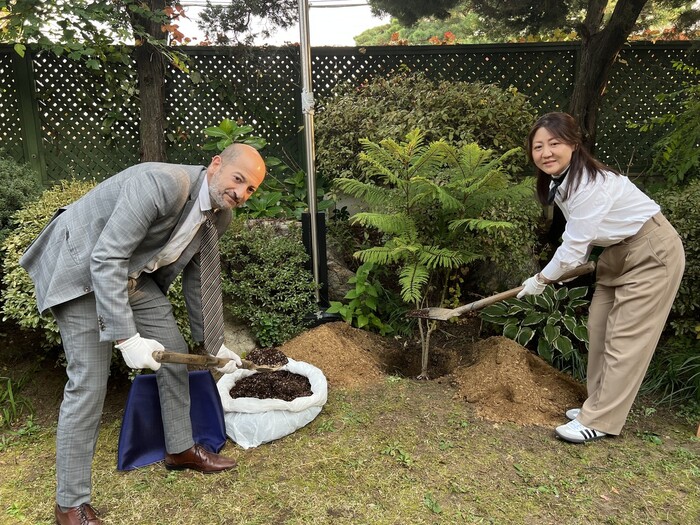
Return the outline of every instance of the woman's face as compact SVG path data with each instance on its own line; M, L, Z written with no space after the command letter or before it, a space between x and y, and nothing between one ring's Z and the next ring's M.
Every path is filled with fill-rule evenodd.
M531 156L535 165L545 173L551 176L555 176L559 174L570 164L575 147L565 143L560 139L554 136L545 128L541 127L535 133L532 140L532 147Z

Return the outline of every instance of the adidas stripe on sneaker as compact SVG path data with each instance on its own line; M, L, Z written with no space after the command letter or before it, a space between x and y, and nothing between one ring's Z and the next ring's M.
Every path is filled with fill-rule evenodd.
M557 436L567 441L575 443L581 443L605 437L608 434L586 427L577 420L575 419L566 424L557 427L555 431Z

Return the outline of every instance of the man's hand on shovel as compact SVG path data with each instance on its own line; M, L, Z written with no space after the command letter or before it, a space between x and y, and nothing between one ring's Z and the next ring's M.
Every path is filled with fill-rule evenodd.
M226 364L221 367L217 367L216 370L221 373L226 374L235 372L238 368L242 366L242 362L240 357L234 352L229 349L223 344L219 350L216 355L217 358L227 359L229 360Z

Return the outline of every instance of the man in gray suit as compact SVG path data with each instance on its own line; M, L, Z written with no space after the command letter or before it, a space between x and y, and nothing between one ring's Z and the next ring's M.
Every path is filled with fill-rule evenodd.
M220 236L231 222L232 208L244 204L265 177L265 162L253 147L235 143L213 158L208 167L153 163L138 164L110 177L75 202L59 211L25 252L20 262L34 280L39 311L51 311L59 327L67 360L67 381L58 419L56 464L57 488L55 514L58 525L103 523L91 505L91 468L107 384L113 345L120 349L127 365L135 369L150 368L156 372L166 444L165 466L170 469L188 468L207 473L230 469L237 464L231 459L208 451L193 441L189 409L190 404L188 372L185 365L161 365L151 357L154 350L188 353L187 345L178 329L166 291L180 273L194 340L203 340L199 269L200 226L205 222L205 212L215 211L214 222ZM217 355L232 359L220 372L233 372L241 362L237 355L222 345Z

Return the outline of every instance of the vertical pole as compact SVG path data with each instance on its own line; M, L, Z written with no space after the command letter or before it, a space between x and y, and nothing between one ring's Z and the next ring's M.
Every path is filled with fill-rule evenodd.
M311 255L314 282L316 283L316 301L320 302L319 255L317 222L316 209L317 211L316 194L315 163L314 128L313 120L314 110L314 104L311 69L311 60L309 30L309 11L308 0L299 0L300 40L300 51L302 90L301 97L302 105L307 185L307 196L310 219Z

